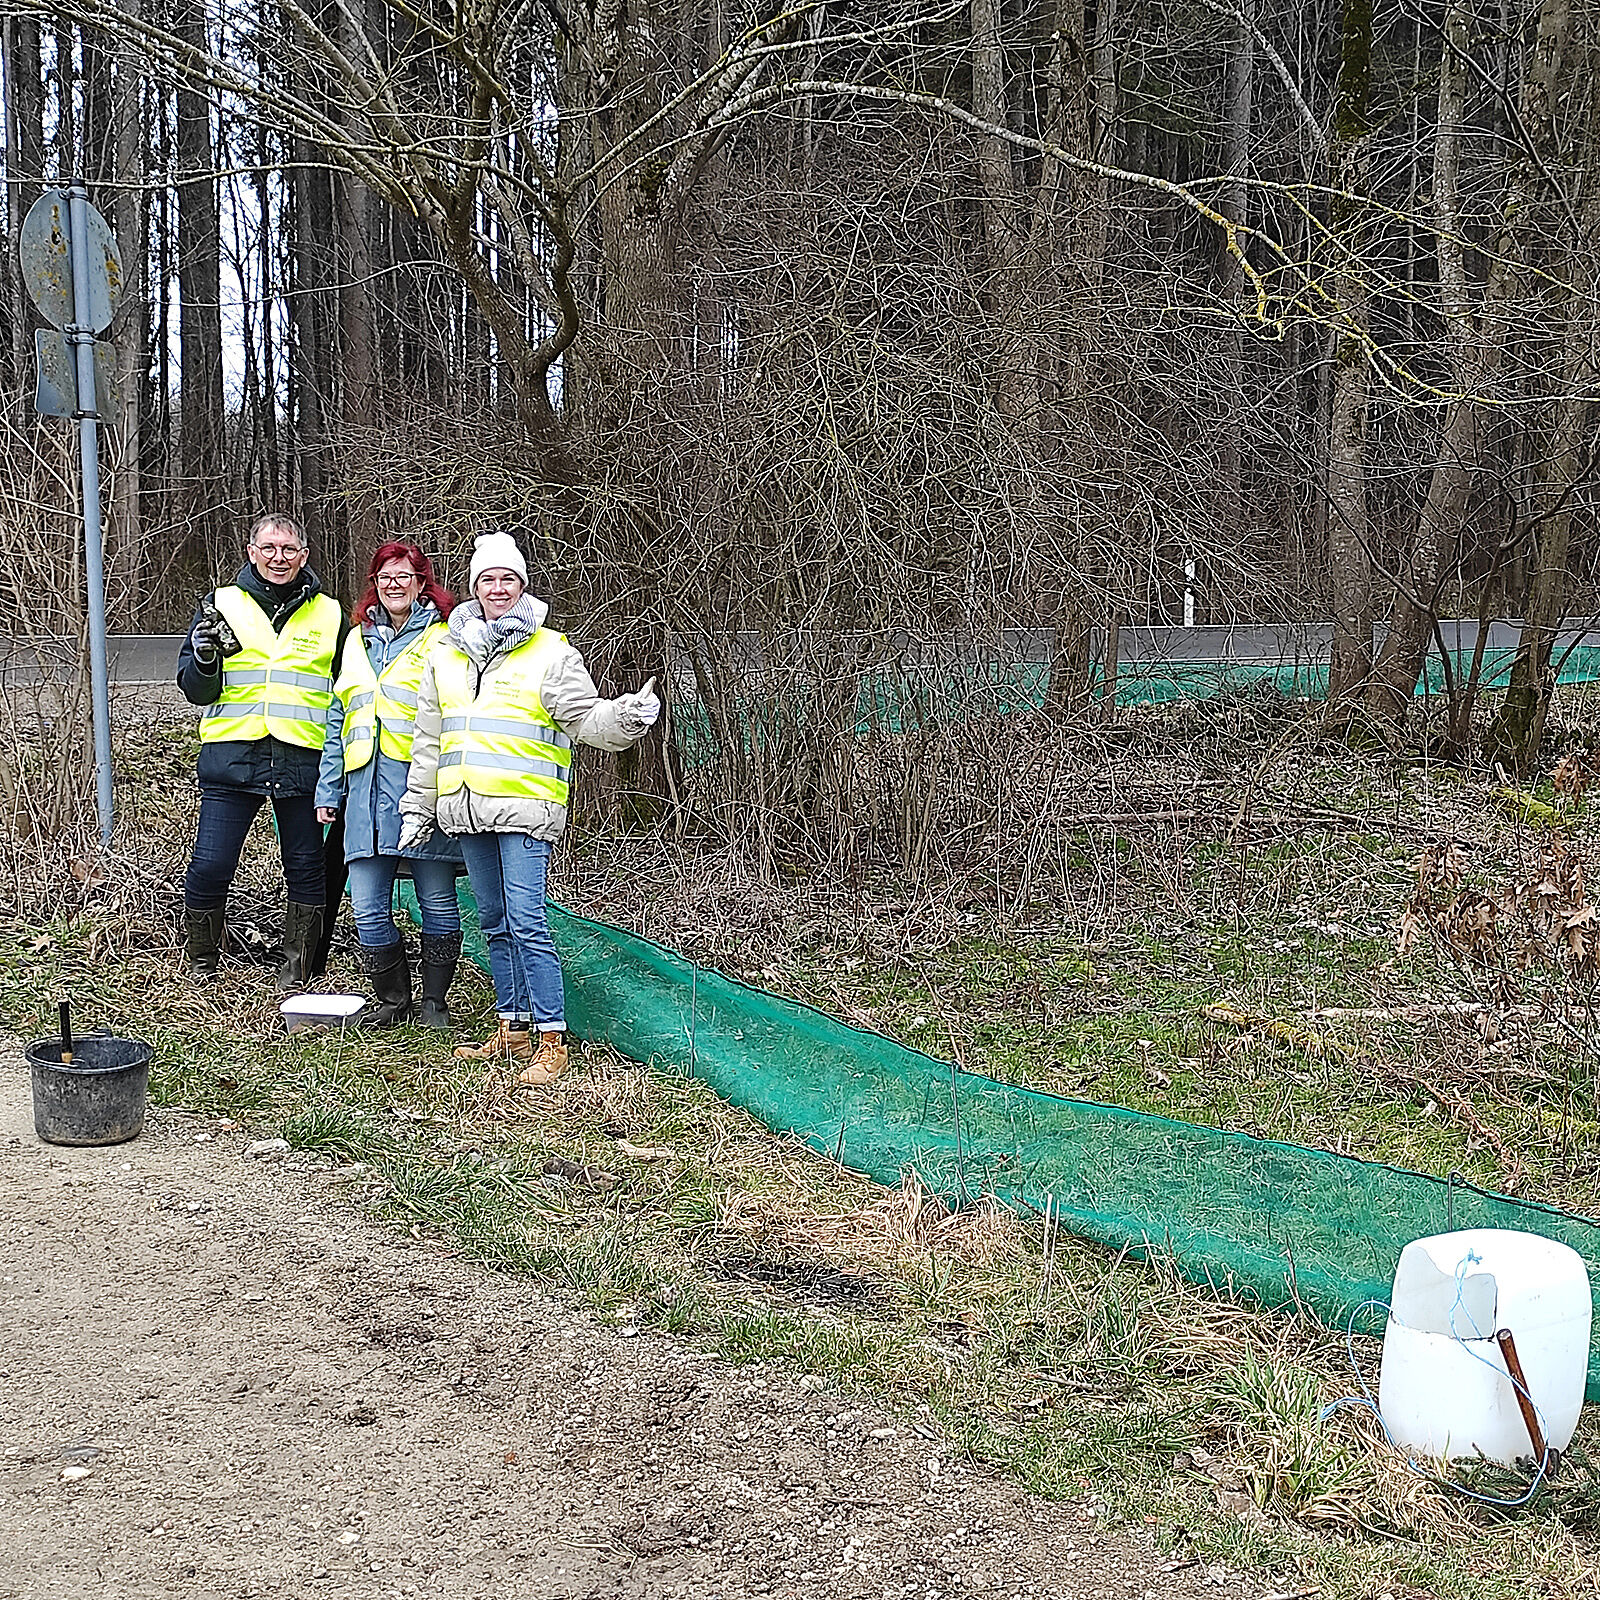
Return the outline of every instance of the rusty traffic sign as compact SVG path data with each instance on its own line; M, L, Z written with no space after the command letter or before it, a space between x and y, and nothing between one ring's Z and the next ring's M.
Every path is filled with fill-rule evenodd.
M107 221L91 206L84 206L88 244L87 303L75 317L68 205L67 196L60 190L47 190L31 207L23 222L19 239L19 257L23 279L40 313L57 328L66 328L76 323L97 333L109 326L122 290L122 270L116 242Z
M80 415L75 357L66 335L54 329L35 329L37 377L35 408L41 416L75 418ZM108 341L94 340L94 364L97 412L103 418L112 418L118 397L115 349Z

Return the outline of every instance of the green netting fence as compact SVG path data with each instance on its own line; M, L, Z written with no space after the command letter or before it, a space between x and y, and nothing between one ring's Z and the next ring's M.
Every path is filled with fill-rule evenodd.
M1203 663L1169 661L1126 663L1118 670L1117 699L1121 705L1159 704L1250 692L1260 685L1275 690L1286 699L1320 700L1327 696L1328 665L1308 662L1284 664L1252 663ZM1571 649L1561 658L1557 681L1564 686L1600 682L1600 648L1585 646ZM1504 689L1508 685L1515 650L1486 650L1480 670L1479 686L1484 690ZM1444 697L1448 691L1444 660L1435 653L1428 657L1414 694L1419 699ZM1448 683L1463 684L1471 670L1471 653L1451 653Z
M578 1036L607 1043L632 1060L698 1076L736 1107L886 1185L897 1185L908 1170L955 1205L988 1194L1008 1204L1042 1210L1049 1199L1067 1231L1119 1251L1167 1256L1190 1279L1274 1307L1303 1303L1332 1325L1379 1332L1382 1317L1365 1303L1387 1299L1400 1250L1415 1238L1466 1227L1511 1228L1563 1241L1579 1251L1593 1273L1600 1264L1600 1222L1420 1173L997 1083L703 968L655 943L551 905L551 923L566 971L567 1021ZM470 957L488 965L468 885L461 890ZM1600 1351L1589 1369L1589 1397L1600 1401Z
M897 734L976 716L1002 716L1043 707L1049 688L1049 667L1045 662L995 659L975 666L921 668L885 666L863 673L849 708L856 735ZM1320 701L1326 697L1329 668L1324 661L1203 661L1162 659L1121 662L1115 686L1120 706L1154 706L1228 698ZM818 715L837 716L835 707L820 713L802 691L789 700L765 694L733 707L731 714L742 738L752 747L775 739L790 725ZM718 738L703 704L691 694L673 699L673 735L683 762L692 769L710 756ZM1471 672L1471 653L1451 654L1448 681L1444 659L1436 653L1427 658L1414 695L1423 702L1447 698L1447 681L1460 686ZM1600 648L1586 646L1567 650L1559 660L1558 682L1566 686L1600 682ZM1515 651L1487 650L1480 669L1480 689L1492 692L1507 687ZM1093 670L1090 690L1099 692L1100 669Z
M921 721L963 706L981 707L988 715L1043 705L1048 688L1049 668L1040 662L995 663L966 674L912 674L888 669L868 679L860 695L858 731L899 727L906 721ZM1115 693L1119 706L1154 705L1273 691L1284 699L1316 701L1326 697L1329 668L1325 662L1192 661L1166 659L1120 663ZM1417 699L1441 698L1447 694L1447 682L1462 685L1471 671L1471 652L1451 654L1448 679L1444 660L1436 652L1427 658L1415 692ZM1560 657L1557 681L1565 686L1600 682L1600 648L1586 646L1573 648ZM1487 650L1480 668L1480 689L1502 690L1508 685L1515 650ZM1098 667L1093 676L1094 688L1101 682Z

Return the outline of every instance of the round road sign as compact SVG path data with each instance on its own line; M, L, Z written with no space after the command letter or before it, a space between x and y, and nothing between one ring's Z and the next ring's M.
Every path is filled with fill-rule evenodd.
M73 323L73 280L70 247L69 199L61 190L48 190L32 205L23 222L18 243L22 276L41 314L55 326L65 328ZM88 306L80 320L96 333L103 331L111 321L122 287L120 258L112 231L101 213L84 202L88 248Z

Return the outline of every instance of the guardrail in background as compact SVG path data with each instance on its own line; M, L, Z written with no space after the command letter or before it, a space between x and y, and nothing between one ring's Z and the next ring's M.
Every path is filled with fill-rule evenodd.
M177 657L185 635L146 635L112 634L107 637L108 666L110 683L126 685L175 682ZM0 643L0 675L22 683L42 678L56 680L73 676L80 669L80 646L77 640L61 638L44 643Z
M1119 671L1126 672L1166 665L1205 665L1284 668L1322 666L1328 661L1332 623L1125 627L1118 631ZM889 641L887 665L895 661L915 671L981 660L1017 665L1047 665L1052 657L1053 633L1045 629L1010 629L990 643L940 636L907 635ZM172 683L183 635L112 634L108 638L110 679L115 684ZM0 672L16 680L69 677L79 669L79 642L62 638L43 644L0 644ZM1600 632L1585 619L1569 624L1556 639L1555 659L1584 650L1600 651ZM1518 646L1521 626L1514 622L1491 623L1485 643L1486 661L1503 665ZM1470 657L1478 642L1479 624L1473 619L1444 621L1441 630L1452 655ZM760 644L752 637L746 651L752 669L763 664ZM681 686L689 690L694 682L685 662L680 673Z

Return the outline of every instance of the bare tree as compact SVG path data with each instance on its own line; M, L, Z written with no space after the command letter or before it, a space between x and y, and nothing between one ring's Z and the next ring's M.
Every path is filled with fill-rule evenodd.
M1372 131L1370 110L1373 39L1373 0L1345 0L1339 73L1335 91L1334 136L1329 150L1335 192L1331 204L1331 228L1343 254L1343 268L1335 276L1332 297L1338 314L1331 341L1332 381L1327 448L1328 568L1334 615L1328 695L1337 716L1344 702L1364 685L1372 665L1373 618L1367 473L1368 394L1370 355L1370 282L1360 268L1364 214L1357 198L1366 186Z

